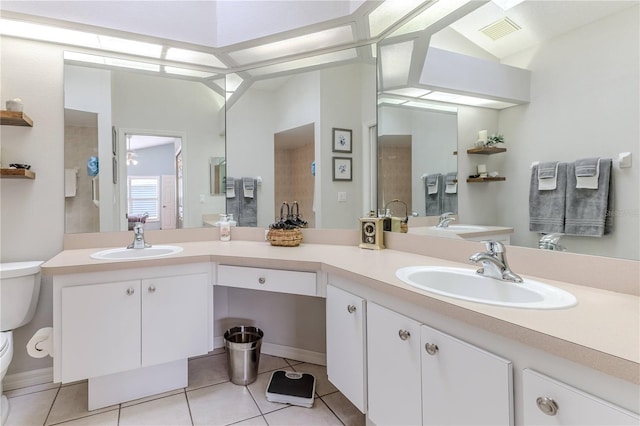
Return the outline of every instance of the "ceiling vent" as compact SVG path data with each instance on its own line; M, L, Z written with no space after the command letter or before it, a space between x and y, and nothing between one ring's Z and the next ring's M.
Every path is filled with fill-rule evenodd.
M508 18L505 17L501 19L479 30L479 31L495 41L512 33L522 28Z

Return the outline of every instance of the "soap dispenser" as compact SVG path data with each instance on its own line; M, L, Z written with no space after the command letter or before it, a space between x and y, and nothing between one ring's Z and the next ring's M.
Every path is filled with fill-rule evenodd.
M231 237L231 225L226 215L221 215L221 220L219 226L220 241L230 241Z

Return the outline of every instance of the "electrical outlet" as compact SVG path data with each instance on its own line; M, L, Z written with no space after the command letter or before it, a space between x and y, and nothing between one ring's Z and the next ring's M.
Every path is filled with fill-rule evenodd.
M338 192L337 195L338 202L346 202L347 200L347 193L345 192Z

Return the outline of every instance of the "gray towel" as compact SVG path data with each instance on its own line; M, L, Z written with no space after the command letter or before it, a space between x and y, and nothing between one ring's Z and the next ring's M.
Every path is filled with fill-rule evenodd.
M597 169L599 157L588 158L580 159L575 161L575 177L591 177L596 176Z
M441 214L445 212L451 212L457 215L457 193L448 193L445 191L448 184L454 184L457 179L457 172L450 172L445 175L444 179L442 179L443 183L442 192L442 211L439 213Z
M556 179L556 188L553 190L539 190L538 170L539 165L532 166L529 194L529 230L534 232L543 233L563 233L565 220L565 205L567 181L567 163L559 163Z
M612 159L601 158L599 168L598 189L576 188L576 163L570 163L567 168L566 220L565 231L566 235L575 235L600 237L611 232L613 228L613 216L609 211L613 207L612 190L613 180L611 171Z
M555 178L556 176L557 167L558 161L552 161L550 162L541 162L538 166L538 179L544 179Z
M429 186L433 186L435 184L444 183L444 179L441 178L441 174L432 174L425 177L425 216L439 216L442 212L442 195L444 186L438 188L437 193L433 194L429 194Z
M238 226L253 227L257 227L257 210L258 206L257 201L257 191L254 189L257 188L257 181L252 178L247 178L243 177L242 179L236 179L236 192L240 201L239 202L238 222ZM253 185L254 190L251 198L246 196L244 192L245 184L248 180L251 180Z
M234 218L238 218L240 211L240 198L235 187L237 183L242 181L226 176L226 214L233 214Z

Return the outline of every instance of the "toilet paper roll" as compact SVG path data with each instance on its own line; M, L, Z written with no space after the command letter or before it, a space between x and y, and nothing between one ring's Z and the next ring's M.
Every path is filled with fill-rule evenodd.
M36 331L36 332L29 341L26 346L27 352L32 358L42 358L48 355L52 357L53 347L53 327L45 327Z

